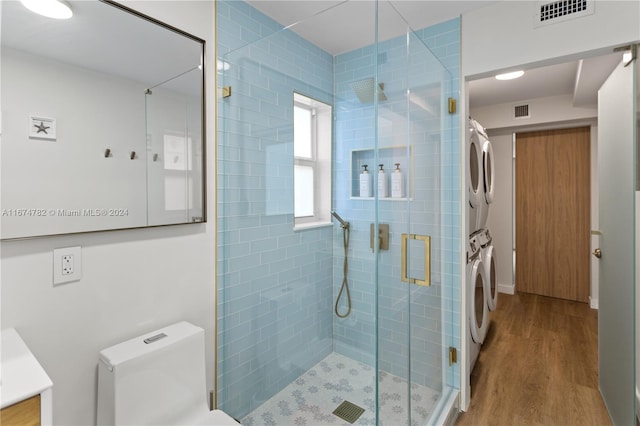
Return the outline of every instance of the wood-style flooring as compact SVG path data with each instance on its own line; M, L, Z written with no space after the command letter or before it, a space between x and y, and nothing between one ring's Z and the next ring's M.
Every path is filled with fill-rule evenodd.
M498 309L492 314L491 327L481 351L471 376L472 396L468 411L460 414L456 422L457 426L480 425L524 425L567 426L612 425L598 389L597 354L597 311L590 309L587 304L524 293L513 295L499 294Z

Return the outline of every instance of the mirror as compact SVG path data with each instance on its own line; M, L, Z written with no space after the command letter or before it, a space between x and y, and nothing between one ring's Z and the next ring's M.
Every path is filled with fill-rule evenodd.
M1 170L0 239L9 239L198 222L205 222L204 41L110 1L68 1L73 13L71 19L59 20L41 16L27 9L18 0L6 0L1 2Z

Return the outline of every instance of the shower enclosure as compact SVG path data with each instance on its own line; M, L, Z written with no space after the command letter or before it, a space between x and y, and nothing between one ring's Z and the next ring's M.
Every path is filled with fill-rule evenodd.
M456 348L460 349L460 211L459 118L451 101L458 91L459 19L423 29L413 29L392 3L384 1L343 2L293 25L275 22L243 1L218 1L217 5L218 85L221 94L218 105L217 189L218 205L217 322L217 406L247 425L348 424L422 425L442 422L451 411L459 389L460 371ZM331 180L315 179L314 191L331 184L331 205L318 214L318 221L298 226L294 210L294 108L294 94L302 94L316 102L331 106L332 120L327 120L331 137ZM326 52L300 34L320 25L328 32L340 31L340 17L351 12L348 8L359 8L357 15L371 24L367 42L347 51ZM369 166L372 194L360 193L359 178L365 164ZM329 214L334 210L350 226L346 269L344 227ZM342 315L351 301L350 314L338 316L334 310L347 270L349 298L342 294L336 308ZM388 188L386 196L378 193L379 164L384 170ZM392 191L392 172L400 169L402 192ZM402 33L389 32L401 26Z
M200 67L193 67L145 91L145 117L147 136L146 144L147 178L147 225L159 225L202 221L204 216L203 202L202 137L202 72ZM143 153L131 153L134 157Z

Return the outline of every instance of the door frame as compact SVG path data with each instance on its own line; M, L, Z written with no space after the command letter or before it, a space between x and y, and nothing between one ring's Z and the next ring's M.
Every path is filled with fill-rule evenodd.
M478 74L461 74L461 100L459 108L460 124L460 162L461 166L460 187L460 206L463 206L460 220L461 238L459 242L460 260L460 268L459 273L461 278L460 291L461 297L460 318L460 349L462 353L466 354L470 342L468 342L469 326L467 321L466 266L466 247L468 232L465 212L468 201L466 167L468 163L466 148L469 111L469 82L502 72L504 68L497 68L491 71ZM605 55L613 52L616 47L627 44L636 44L639 40L633 40L620 45L612 45L596 49L580 50L557 57L548 57L534 62L515 65L510 68L530 69L560 64L572 61ZM597 212L597 194L593 194L594 186L598 187L597 172L593 173L593 160L598 158L594 153L594 135L597 142L597 130L592 123L597 121L597 116L595 120L577 120L571 123L565 122L526 126L522 127L532 131L539 130L551 130L564 127L573 127L579 123L591 125L592 194L591 207L592 212L591 221L593 229L599 229L598 224L599 216ZM471 397L470 378L470 372L463 361L460 366L460 409L464 411L468 409ZM598 276L599 270L592 258L591 263L591 288L590 305L593 309L598 309L598 297L594 297L594 274ZM591 235L591 248L598 242L597 236ZM640 323L640 316L637 308L635 322ZM599 288L599 281L595 279L596 286L596 292ZM640 365L640 353L635 361ZM640 404L640 393L638 393L638 401ZM639 282L636 286L640 292ZM594 201L596 213L594 213Z

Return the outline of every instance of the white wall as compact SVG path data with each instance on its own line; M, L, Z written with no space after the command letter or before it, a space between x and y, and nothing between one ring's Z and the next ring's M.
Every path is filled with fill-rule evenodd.
M636 317L636 414L640 422L640 265L640 226L637 224L640 224L640 192L637 186L636 199L636 284L636 303L635 307ZM636 66L636 90L637 92L636 105L640 105L640 67ZM636 130L636 138L640 137L640 108L636 108L637 117ZM638 177L638 171L636 173Z
M501 1L468 13L462 16L462 76L484 76L516 66L538 63L538 65L557 62L555 58L566 56L576 56L579 52L611 53L609 47L640 40L640 1L597 0L595 4L595 13L584 17L537 28L533 26L535 7L539 3L535 1ZM604 48L606 52L596 52Z
M597 106L590 108L574 107L572 103L573 95L560 95L551 97L532 99L524 99L516 103L505 103L482 107L472 109L472 117L481 123L486 127L494 129L501 128L521 128L527 126L573 120L581 120L587 118L593 118L597 116ZM528 104L530 118L525 118L513 119L513 106L516 105ZM471 92L469 97L473 98L473 92ZM484 123L490 123L490 125Z
M640 226L637 225L640 224L640 191L636 191L636 196L636 280L636 303L635 307L636 317L636 410L637 416L640 422L640 265ZM640 67L636 66L636 90L637 92L636 105L640 105ZM637 118L636 131L636 138L640 137L640 108L636 107ZM636 169L636 174L638 177L638 172Z
M636 191L636 201L635 205L636 209L636 268L636 303L635 307L636 311L636 339L635 343L636 353L636 381L635 385L636 399L636 414L639 420L640 418L640 316L639 312L640 306L640 266L640 250L637 249L640 245L640 228L638 225L640 222L640 191ZM637 127L640 131L640 120Z
M2 238L17 238L26 236L49 235L100 229L132 228L147 225L146 182L146 142L143 137L145 130L145 114L144 83L134 81L11 49L2 48L2 112L4 120L1 169L2 179L2 209L36 208L46 211L96 209L127 209L127 215L112 217L46 215L42 216L2 216ZM29 139L27 121L29 114L56 119L57 137L56 141ZM104 150L110 148L114 156L105 159ZM128 157L131 151L137 151L139 158L132 160Z
M512 192L512 133L506 133L494 136L489 135L493 147L495 176L494 185L494 200L491 206L486 225L491 232L496 257L497 275L497 282L500 292L514 294L512 266L512 234L513 224L512 205L513 201ZM482 121L477 120L483 125Z
M207 131L208 199L209 223L58 237L1 243L1 328L15 327L40 361L54 383L53 398L55 424L91 425L95 423L98 351L103 348L184 318L206 329L207 387L213 388L215 240L214 210L215 186L211 176L215 176L215 118L214 7L212 1L189 1L129 2L125 4L153 17L199 36L207 41ZM82 245L83 280L53 288L52 283L52 252L53 248Z

